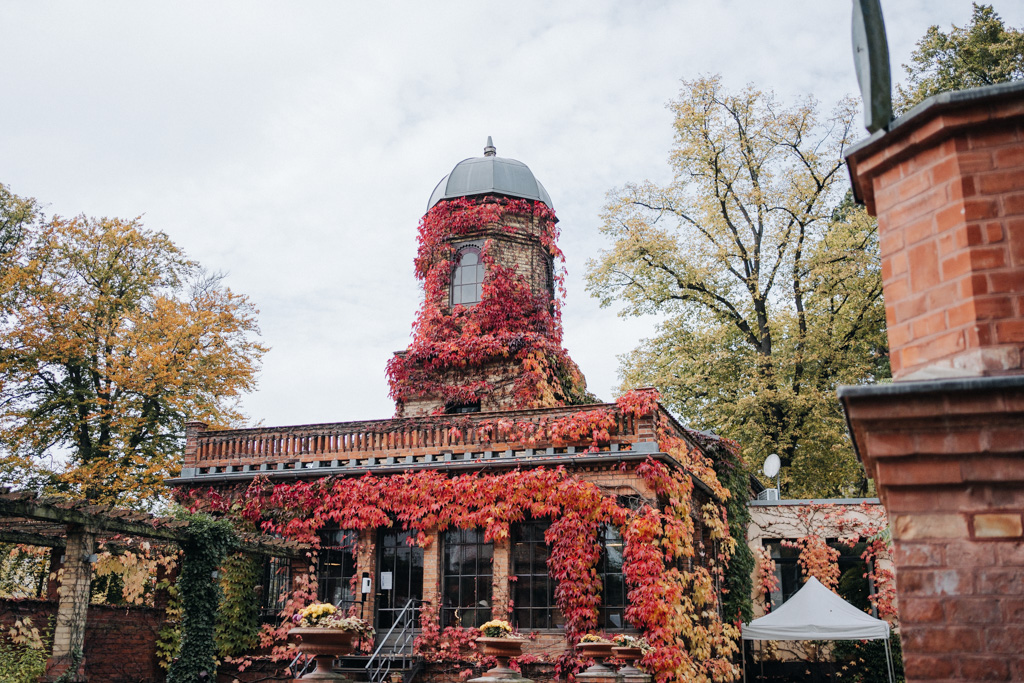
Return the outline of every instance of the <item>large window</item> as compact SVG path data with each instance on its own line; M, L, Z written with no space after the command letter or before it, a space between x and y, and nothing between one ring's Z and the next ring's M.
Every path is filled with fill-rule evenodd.
M840 571L840 578L837 590L838 594L853 605L866 610L871 606L868 596L874 592L874 587L866 576L868 572L867 564L860 557L867 545L861 542L851 547L830 538L827 545L839 551L838 563ZM770 595L772 609L776 608L795 594L803 585L802 573L798 561L800 549L796 547L788 547L780 540L764 541L764 546L768 548L776 566L776 577L780 587Z
M355 571L355 550L357 535L355 531L332 528L325 528L320 534L321 545L318 564L318 597L323 602L335 604L342 608L347 608L359 599L359 595L353 590L352 581Z
M602 603L600 613L600 626L606 629L622 629L630 627L625 617L625 611L628 604L628 593L623 572L623 562L624 540L615 526L607 525L601 531L602 553L597 570L602 580Z
M512 554L512 575L515 579L511 591L514 605L513 616L514 626L523 631L546 628L557 628L564 626L564 619L555 605L554 594L556 583L548 574L547 562L549 555L549 549L545 541L545 532L551 524L548 520L521 523L513 527Z
M478 627L492 618L492 569L493 547L491 543L485 542L483 529L450 529L444 533L443 597L442 621L444 626Z
M279 613L283 609L286 598L291 589L291 567L289 559L274 557L269 557L264 564L261 584L262 588L260 608L261 620L267 623L273 623L277 621Z
M461 304L469 307L479 302L482 297L482 284L484 279L485 267L483 263L481 249L475 245L469 245L461 248L457 253L456 265L453 271L451 281L451 305Z

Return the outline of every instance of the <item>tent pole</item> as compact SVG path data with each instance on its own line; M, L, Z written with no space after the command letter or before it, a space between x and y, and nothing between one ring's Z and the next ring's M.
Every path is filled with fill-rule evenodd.
M741 658L743 677L743 683L747 683L746 668L746 662L745 649L746 640L741 638Z
M887 666L888 677L890 683L894 683L894 665L892 661L890 645L890 639L886 638L885 642L885 646Z

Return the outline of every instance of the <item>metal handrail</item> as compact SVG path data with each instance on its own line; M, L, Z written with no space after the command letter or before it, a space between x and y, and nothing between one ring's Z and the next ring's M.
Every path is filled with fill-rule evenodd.
M300 651L289 665L288 668L294 678L300 678L306 674L315 663L314 658Z
M372 683L381 683L391 671L392 663L397 657L403 660L412 658L416 627L415 617L419 607L424 601L415 598L409 600L397 615L392 626L380 642L365 666L368 680ZM395 630L401 627L396 636Z

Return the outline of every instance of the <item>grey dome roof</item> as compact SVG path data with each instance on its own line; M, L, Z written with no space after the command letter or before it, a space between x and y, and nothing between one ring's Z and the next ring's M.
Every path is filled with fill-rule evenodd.
M550 197L545 189L525 164L513 159L497 157L490 137L488 137L485 156L465 159L457 164L451 172L440 181L432 193L427 207L428 211L441 200L446 199L487 194L496 194L540 201L553 209Z

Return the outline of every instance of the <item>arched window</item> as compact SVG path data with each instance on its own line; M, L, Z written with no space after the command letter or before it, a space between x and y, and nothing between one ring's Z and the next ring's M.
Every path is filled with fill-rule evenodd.
M484 277L485 267L482 261L482 253L480 247L473 245L461 247L457 255L457 264L453 270L451 282L451 305L460 304L466 306L474 305L481 300L482 284Z

